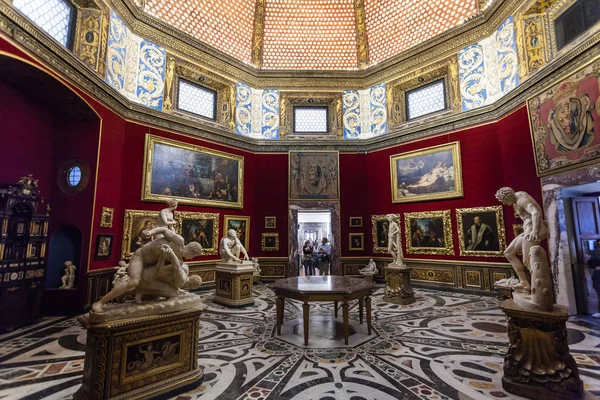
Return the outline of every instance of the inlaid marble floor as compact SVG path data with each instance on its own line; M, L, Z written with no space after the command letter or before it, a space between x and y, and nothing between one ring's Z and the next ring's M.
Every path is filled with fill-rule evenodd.
M350 316L352 320L350 346L344 346L340 320L333 319L333 304L327 303L311 304L310 344L306 348L302 344L301 304L296 302L287 302L282 338L275 336L275 298L268 286L255 286L256 305L252 308L232 310L211 303L212 291L200 293L209 307L201 319L199 362L205 369L205 378L202 384L186 393L165 398L180 400L281 399L308 400L482 399L520 399L503 391L501 387L502 365L507 342L505 317L494 298L430 290L417 290L418 301L407 307L382 302L383 289L379 287L373 299L374 333L367 337L364 325L359 325L357 305L353 305ZM0 336L0 399L70 399L81 383L86 333L73 318L48 318L36 325ZM600 398L600 321L571 318L568 323L570 350L578 363L587 398Z

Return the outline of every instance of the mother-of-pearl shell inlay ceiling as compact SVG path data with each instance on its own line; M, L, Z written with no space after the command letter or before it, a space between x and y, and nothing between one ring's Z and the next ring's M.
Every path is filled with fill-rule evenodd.
M218 0L145 0L144 11L213 47L246 63L251 64L255 17L258 1L264 4L264 37L262 68L281 70L358 70L357 19L354 8L364 3L366 32L369 59L367 65L374 65L452 28L478 13L478 0Z

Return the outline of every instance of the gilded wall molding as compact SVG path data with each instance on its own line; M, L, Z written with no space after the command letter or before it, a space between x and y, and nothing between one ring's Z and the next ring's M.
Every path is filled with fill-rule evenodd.
M334 139L343 137L342 110L342 97L341 93L300 93L286 92L281 94L280 99L280 119L281 137L306 139L304 138ZM310 134L295 134L293 126L294 120L294 106L328 106L329 130L327 134L318 135Z
M73 51L84 63L101 76L104 76L106 68L106 53L108 37L109 19L108 12L102 9L93 7L95 8L78 8L74 37Z
M357 52L358 68L363 69L367 68L369 61L369 50L366 26L366 20L364 0L354 0L354 11L356 30Z
M257 68L261 68L263 59L264 37L264 30L265 8L265 0L256 0L256 1L253 30L252 47L252 64Z

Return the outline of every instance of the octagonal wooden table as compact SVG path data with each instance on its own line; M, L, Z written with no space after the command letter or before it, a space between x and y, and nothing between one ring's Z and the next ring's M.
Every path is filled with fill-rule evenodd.
M335 318L338 314L338 303L342 301L343 319L343 325L345 344L348 345L349 328L348 319L349 307L348 302L352 300L358 300L359 308L359 323L363 324L363 309L366 305L367 330L369 336L371 333L371 295L375 288L373 283L360 279L341 276L303 276L277 280L274 285L274 290L277 297L276 304L276 327L277 335L281 336L281 326L283 322L285 298L292 298L303 302L304 344L308 346L309 320L309 302L334 301Z

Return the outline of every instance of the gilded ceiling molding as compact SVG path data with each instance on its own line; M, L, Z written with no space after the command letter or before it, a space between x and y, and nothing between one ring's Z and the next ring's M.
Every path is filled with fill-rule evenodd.
M264 37L265 4L265 0L256 0L256 5L255 10L253 31L252 46L252 64L257 68L261 68L263 59Z
M109 14L107 9L102 9L97 6L93 7L85 8L77 8L74 38L73 51L78 57L82 61L101 76L104 76L106 68L106 53L108 37L109 19Z
M173 111L173 106L174 100L173 93L173 89L175 78L175 58L167 54L167 59L165 71L164 83L163 112L169 113Z
M365 7L364 0L354 0L354 11L356 30L357 51L358 67L360 69L366 69L369 63L369 49L367 36Z
M308 138L330 139L343 138L342 109L342 97L341 93L281 93L280 100L280 133L281 137L289 138L304 139ZM293 125L294 121L294 112L293 110L295 106L327 106L329 119L328 123L329 131L327 134L295 134Z

